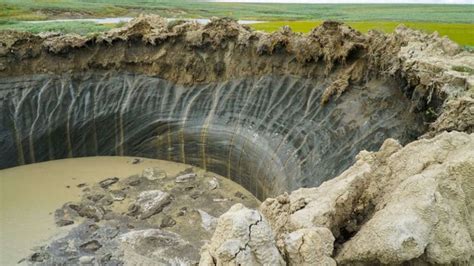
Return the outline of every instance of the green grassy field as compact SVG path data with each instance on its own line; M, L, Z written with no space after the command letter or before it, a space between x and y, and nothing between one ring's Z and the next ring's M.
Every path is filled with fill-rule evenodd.
M314 20L335 19L345 21L425 21L453 23L474 23L474 5L447 5L389 4L274 4L225 3L185 0L142 0L138 1L130 0L0 0L0 19L17 20L27 20L48 19L67 16L96 17L134 15L142 12L158 14L170 17L194 18L198 17L227 16L242 19L275 20Z
M5 23L0 23L0 30L12 30L25 31L34 33L47 32L75 33L85 35L96 32L100 32L109 30L116 27L123 25L121 24L97 24L93 22L47 22L39 24L35 24L26 22L7 22Z
M367 32L372 29L376 29L388 33L393 31L398 25L403 24L406 26L416 29L422 30L430 33L436 31L442 36L447 36L452 40L462 45L469 46L474 46L474 24L460 23L448 23L426 22L416 22L404 21L400 22L386 21L347 21L346 23L352 27L362 32ZM253 24L252 28L259 30L270 32L277 30L283 26L287 25L291 27L294 32L308 32L315 27L321 24L323 21L273 21L271 22Z
M256 30L273 31L284 25L290 25L294 31L306 32L328 19L347 22L356 29L365 32L371 29L378 29L386 32L390 32L401 23L411 27L429 32L437 31L442 35L446 35L461 45L474 46L474 5L444 5L392 4L388 5L374 4L263 4L237 3L222 3L186 0L142 0L138 1L130 0L0 0L0 29L14 29L34 32L49 31L84 33L107 30L117 25L99 25L89 22L66 22L34 24L24 22L30 20L41 20L63 18L92 18L127 16L135 16L141 13L151 13L167 17L182 18L209 18L215 16L221 17L226 16L237 19L264 20L269 22L252 25Z

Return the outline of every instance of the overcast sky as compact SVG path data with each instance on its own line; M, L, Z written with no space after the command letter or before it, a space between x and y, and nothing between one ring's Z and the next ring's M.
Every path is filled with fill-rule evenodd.
M427 3L434 4L474 4L474 0L210 0L217 2L261 2L266 3L264 2L273 3L412 3L429 4Z

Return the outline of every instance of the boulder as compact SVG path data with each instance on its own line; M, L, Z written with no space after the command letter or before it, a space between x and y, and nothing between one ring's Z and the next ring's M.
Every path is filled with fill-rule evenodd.
M203 247L201 254L201 258L200 265L285 265L284 261L279 252L276 246L273 233L269 225L265 219L258 211L249 209L241 204L235 204L225 213L219 218L215 232L209 244Z
M162 211L164 207L171 203L171 196L169 193L158 190L151 190L147 191L144 191L139 194L135 202L130 206L129 211L130 214L136 216L141 219L146 219Z

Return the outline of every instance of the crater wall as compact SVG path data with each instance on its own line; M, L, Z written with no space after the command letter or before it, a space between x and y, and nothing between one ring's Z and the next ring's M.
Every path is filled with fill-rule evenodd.
M307 79L296 76L270 75L194 85L180 85L155 77L120 72L94 73L89 72L78 74L29 75L21 77L0 79L1 110L0 131L1 147L0 164L2 168L29 163L65 158L104 155L137 156L169 160L195 165L231 178L262 199L301 187L316 186L344 170L352 164L357 153L363 149L376 150L388 136L406 143L422 133L423 127L419 116L408 112L411 103L397 88L397 82L371 81L363 88L354 87L338 99L327 104L320 104L326 84L324 80Z

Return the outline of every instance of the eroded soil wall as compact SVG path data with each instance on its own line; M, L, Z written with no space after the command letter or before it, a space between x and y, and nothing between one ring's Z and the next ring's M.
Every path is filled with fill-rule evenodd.
M36 75L0 79L0 94L2 98L0 122L1 146L0 166L4 168L24 164L64 158L102 155L137 156L175 161L195 165L231 178L262 199L268 196L302 187L315 186L344 170L353 163L356 154L363 149L376 150L388 136L405 143L417 137L424 129L418 115L406 112L410 104L394 82L371 81L364 89L355 87L338 99L327 104L320 104L326 82L293 76L265 76L194 85L178 85L160 78L115 72L88 74Z

